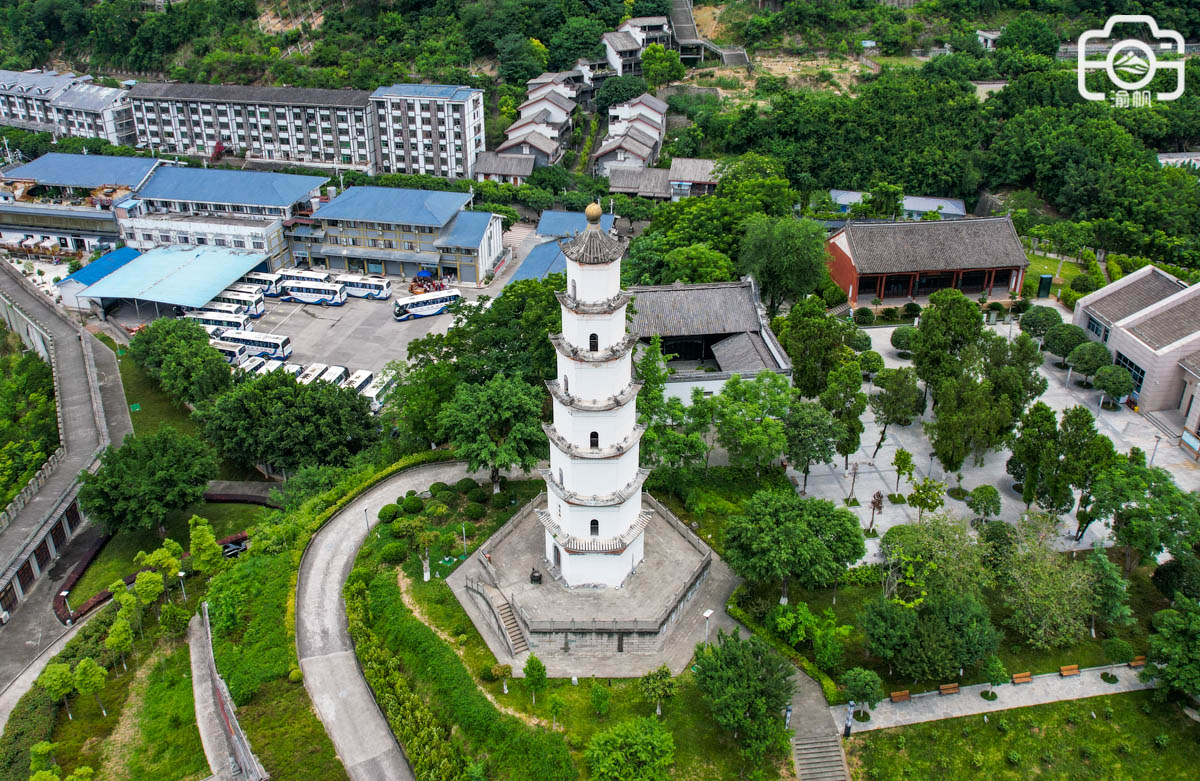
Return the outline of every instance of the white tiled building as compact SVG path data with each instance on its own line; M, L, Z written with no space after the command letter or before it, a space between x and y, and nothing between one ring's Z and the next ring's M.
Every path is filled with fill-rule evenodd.
M127 91L94 84L91 77L53 71L29 71L23 72L0 70L0 123L34 131L52 133L56 138L67 137L98 138L119 145L133 143L136 136Z
M483 91L462 86L398 84L377 89L369 96L375 131L375 165L378 173L428 174L452 178L473 178L475 160L484 149L484 124Z

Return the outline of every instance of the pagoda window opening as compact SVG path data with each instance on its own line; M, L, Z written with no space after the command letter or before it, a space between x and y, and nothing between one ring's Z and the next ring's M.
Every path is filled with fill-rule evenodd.
M599 348L598 345L598 334L593 333L589 335L589 350L592 352L597 352Z
M599 449L599 437L598 432L594 431L590 433L590 447L594 450Z
M596 537L599 536L599 521L596 519L592 519L590 522L590 536Z

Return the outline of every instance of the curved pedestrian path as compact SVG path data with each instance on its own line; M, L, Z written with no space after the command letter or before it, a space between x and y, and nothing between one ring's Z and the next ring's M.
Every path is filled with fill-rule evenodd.
M1034 676L1030 684L1006 684L994 688L998 698L992 701L984 700L979 694L990 687L986 684L961 687L958 694L942 695L935 691L914 695L908 702L896 703L885 700L872 710L870 722L852 722L852 728L855 732L895 727L936 720L991 713L1010 709L1154 688L1155 683L1140 681L1139 671L1124 665L1114 665L1083 669L1078 676L1062 677L1056 672ZM847 705L836 705L829 708L833 721L840 726L845 721ZM1111 685L1100 678L1103 672L1111 672L1119 679Z
M452 483L466 476L484 480L485 473L469 473L464 463L451 462L415 467L396 474L363 493L333 517L314 536L303 556L296 585L296 644L305 687L343 765L352 781L411 781L415 778L407 761L360 670L349 633L342 590L369 529L375 526L379 509L410 490L423 491L433 482Z

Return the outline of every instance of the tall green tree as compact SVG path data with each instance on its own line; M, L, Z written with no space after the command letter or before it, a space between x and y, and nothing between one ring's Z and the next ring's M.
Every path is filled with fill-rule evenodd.
M996 43L997 49L1022 49L1032 53L1052 57L1056 55L1060 41L1050 24L1038 14L1028 11L1019 15L1008 23Z
M1157 612L1152 621L1154 629L1149 638L1149 658L1153 668L1147 671L1147 676L1152 674L1163 687L1191 697L1200 696L1200 601L1184 597L1176 600L1173 608Z
M668 252L664 259L664 267L659 282L663 284L677 283L694 284L731 281L734 277L734 266L732 261L724 254L715 250L703 243L699 243L684 247L679 247Z
M870 396L869 402L880 430L880 435L872 455L873 460L886 439L888 425L908 426L924 412L925 399L918 385L916 371L908 366L896 369L881 369L873 381L880 391Z
M672 677L670 669L667 665L663 664L643 675L639 681L639 687L644 698L655 703L657 716L661 718L663 701L673 697L677 689L677 681Z
M75 689L75 681L70 665L66 663L52 663L47 665L39 675L36 682L53 700L61 702L68 716L69 720L73 719L67 698Z
M1040 341L1042 340L1051 328L1062 324L1062 317L1058 310L1044 306L1034 306L1021 316L1019 323L1021 331Z
M797 400L792 403L785 422L788 458L795 467L800 469L804 477L801 492L802 496L806 494L808 477L813 463L828 463L833 460L838 442L842 439L841 427L829 411L818 403Z
M780 341L793 364L793 381L798 392L806 398L818 397L825 389L829 373L844 360L848 351L846 344L854 329L843 320L827 315L825 305L819 297L810 296L792 306L779 332Z
M717 440L729 453L731 462L758 468L780 457L786 446L786 439L784 422L793 393L785 376L770 371L763 371L751 380L744 380L738 375L731 376L719 394L715 398L715 427Z
M831 414L840 427L841 436L836 444L836 451L844 457L846 469L848 467L848 456L859 449L864 426L861 417L867 405L867 395L861 391L862 381L862 372L858 359L850 359L837 366L829 373L826 386L820 397L820 402Z
M924 424L934 452L948 472L958 472L969 456L978 465L982 465L984 454L1000 447L1012 424L1010 413L1011 406L1007 397L996 397L990 380L977 380L968 376L944 377L938 388L934 421Z
M76 690L82 695L93 695L105 718L108 714L98 694L103 688L109 672L90 657L83 657L76 665L74 672Z
M365 399L351 389L321 382L301 386L289 373L273 372L243 381L210 403L199 407L195 415L209 441L216 443L222 455L237 463L262 466L288 474L310 465L345 465L351 457L375 442L379 437L378 426Z
M841 677L840 682L846 693L847 698L856 705L859 712L874 708L883 698L882 680L874 671L859 667L848 669Z
M546 667L536 655L530 654L523 668L523 672L525 677L525 682L531 693L533 705L536 705L536 696L538 692L544 690L547 684L547 674Z
M1091 517L1102 521L1112 529L1116 542L1125 548L1125 573L1130 573L1142 557L1153 558L1164 550L1190 548L1200 540L1200 496L1181 491L1170 474L1161 468L1146 466L1140 458L1128 457L1120 460L1096 478L1092 486Z
M1055 479L1059 460L1058 429L1054 411L1044 403L1038 402L1024 416L1010 442L1012 454L1006 465L1007 472L1022 484L1022 497L1028 509L1039 495L1045 493L1043 486L1048 485Z
M1127 626L1135 622L1132 610L1128 603L1128 582L1121 572L1119 567L1110 561L1101 544L1097 542L1088 560L1094 586L1093 595L1094 599L1091 620L1091 637L1095 637L1095 626L1097 618L1103 623L1115 627Z
M655 43L648 46L642 51L642 65L643 75L649 87L655 88L673 81L681 80L686 75L686 70L680 59L679 51L666 49L662 44Z
M196 404L215 397L230 387L232 378L230 367L221 354L207 342L200 344L188 342L164 357L159 377L162 388L177 404Z
M1083 375L1086 381L1102 368L1112 363L1112 355L1104 345L1098 342L1088 341L1074 348L1068 356L1066 361L1073 371L1077 371Z
M162 526L169 512L185 507L200 500L209 481L217 476L217 461L211 446L198 438L182 434L167 425L152 434L135 437L128 435L120 448L108 447L101 455L99 468L93 473L85 471L81 474L80 502L88 516L111 534L124 529L158 528L160 535L165 534Z
M123 668L127 670L125 662L125 656L131 648L133 640L132 630L129 622L123 619L116 619L110 626L104 642L107 649L118 656Z
M1078 326L1066 323L1061 323L1051 327L1046 331L1043 343L1045 351L1064 359L1078 346L1088 340L1086 332Z
M948 379L960 375L959 355L967 348L978 344L982 337L983 325L978 306L956 289L945 289L931 293L929 306L922 312L918 327L918 337L914 346L913 359L917 374L933 391L936 403L940 403L941 385Z
M482 385L460 385L451 401L443 408L441 422L444 437L451 442L458 456L466 460L471 470L489 469L494 493L499 493L500 472L518 466L527 472L533 468L544 451L545 436L539 424L542 405L542 392L520 379L498 375Z
M696 651L697 682L709 706L714 721L725 730L734 734L741 745L740 751L746 763L757 764L782 737L785 731L781 714L793 691L791 666L762 640L752 635L744 640L736 632L728 635L720 630L716 644L699 644Z
M825 250L825 231L822 225L812 220L758 215L747 221L739 259L739 269L742 274L750 274L758 283L767 304L768 315L773 318L784 301L799 301L817 289L823 279L827 258Z
M151 322L130 340L129 356L154 379L159 379L165 362L172 354L185 350L187 346L208 346L208 336L204 329L195 321L183 318L158 318Z
M651 467L663 467L676 471L690 469L699 465L708 450L702 434L688 426L688 411L677 397L667 397L665 393L667 382L672 373L667 364L675 355L662 355L661 336L653 335L649 345L641 347L635 362L635 373L642 385L637 397L638 422L647 427L641 441L640 453L644 464Z
M1009 568L1002 578L1001 600L1009 612L1005 624L1035 648L1044 649L1069 646L1081 639L1088 629L1088 618L1093 608L1093 574L1085 563L1066 559L1051 544L1056 534L1057 520L1049 514L1028 513L1017 526L1017 545L1009 561Z

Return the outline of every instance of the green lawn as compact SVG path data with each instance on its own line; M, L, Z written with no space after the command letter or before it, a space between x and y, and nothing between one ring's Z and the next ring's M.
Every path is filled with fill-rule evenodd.
M655 486L647 487L651 494L687 524L698 523L697 532L719 555L723 549L725 527L729 519L741 513L743 504L757 491L771 489L785 491L795 490L780 467L766 467L757 476L753 470L727 467L715 467L708 470L698 485L684 492L682 496Z
M199 436L201 432L185 407L176 406L159 387L157 382L151 378L123 352L128 348L116 344L108 335L101 334L96 337L116 353L126 401L129 406L135 436L153 433L163 426L168 425L183 433ZM217 480L264 480L263 476L257 470L220 459ZM133 410L135 404L139 409Z
M129 752L126 769L128 778L151 778L173 781L208 777L209 769L196 725L189 648L186 644L181 644L157 663L149 675L147 692L138 721L139 734L137 742Z
M987 723L979 716L929 722L906 727L857 733L846 745L854 779L963 779L985 777L992 779L1175 779L1196 778L1195 754L1200 742L1200 725L1185 717L1178 705L1156 704L1150 692L1137 692L1024 708L990 715Z
M1052 294L1057 296L1063 285L1068 284L1076 276L1085 271L1084 267L1070 260L1062 260L1045 256L1037 253L1027 252L1027 256L1030 261L1030 265L1027 270L1025 280L1031 280L1036 285L1041 274L1057 275L1061 263L1061 276L1056 276L1052 288Z
M603 718L596 715L590 703L590 680L582 680L574 687L569 679L551 679L547 690L539 695L536 707L522 679L509 680L507 696L501 683L481 681L497 661L443 579L459 564L439 565L435 560L433 569L441 575L423 583L420 562L414 554L404 566L412 587L410 594L435 628L454 637L474 678L504 706L549 720L548 697L555 693L565 701L566 711L560 722L578 767L585 768L582 752L594 733L631 717L654 715L654 706L640 697L637 680L613 679L600 681L612 691L610 711ZM676 751L673 779L740 779L742 768L735 741L712 722L694 677L689 672L679 677L679 692L664 707L663 720L674 736ZM499 513L490 509L488 517L479 523L479 537L470 541L471 550L543 487L542 481L512 481L506 490L518 498L512 508ZM365 549L367 556L375 554L392 540L386 531L372 535ZM445 528L458 526L454 516L443 522ZM775 777L773 770L765 777Z
M881 65L885 65L898 68L903 67L921 68L926 63L923 60L909 56L884 56L872 56L869 58Z
M157 531L152 529L121 531L108 542L71 591L70 602L75 607L105 588L115 580L135 572L137 568L133 558L139 550L149 552L162 544ZM194 513L208 519L212 524L217 539L246 530L257 522L260 516L271 510L258 505L203 502L171 514L166 524L167 536L187 548L189 538L188 521Z
M281 679L263 684L249 703L237 707L238 721L246 733L255 754L275 781L307 781L314 779L337 781L347 777L321 722L317 719L306 691L302 685Z

